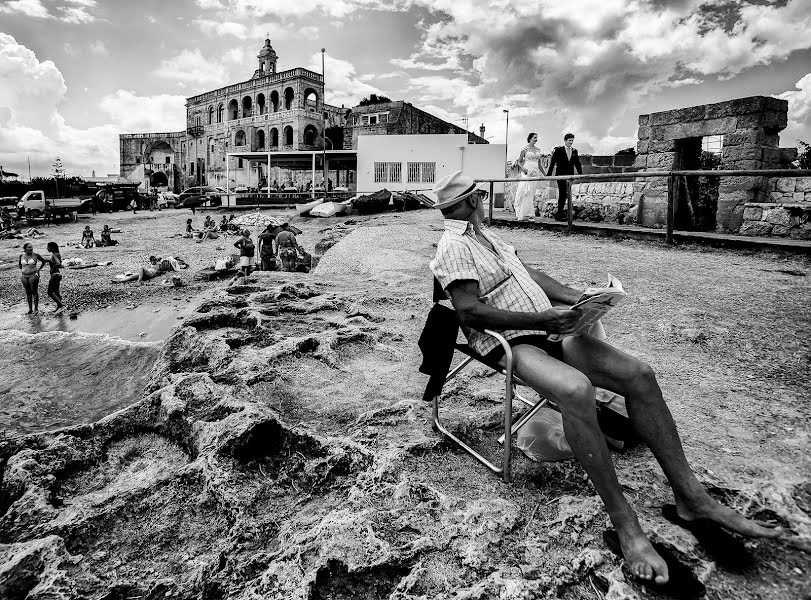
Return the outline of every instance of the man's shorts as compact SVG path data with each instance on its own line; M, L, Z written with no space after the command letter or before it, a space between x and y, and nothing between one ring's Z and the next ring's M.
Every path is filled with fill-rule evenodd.
M550 341L546 335L523 335L508 340L509 346L514 347L517 345L525 344L534 346L546 352L549 356L563 362L562 341ZM504 356L504 348L500 345L487 353L485 357L487 360L497 362Z

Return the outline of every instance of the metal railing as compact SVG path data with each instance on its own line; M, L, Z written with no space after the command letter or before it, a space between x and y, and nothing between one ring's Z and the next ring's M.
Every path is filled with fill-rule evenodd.
M811 177L811 169L773 169L769 170L683 170L661 171L637 171L621 173L565 175L559 176L545 176L526 178L488 178L476 179L476 183L489 183L489 190L488 225L493 223L493 209L494 183L516 183L534 181L567 181L567 224L566 231L570 234L572 230L573 214L572 197L571 188L573 183L584 181L610 181L645 179L666 177L668 181L667 187L666 238L667 243L673 243L673 229L678 192L679 178L690 176L733 177Z

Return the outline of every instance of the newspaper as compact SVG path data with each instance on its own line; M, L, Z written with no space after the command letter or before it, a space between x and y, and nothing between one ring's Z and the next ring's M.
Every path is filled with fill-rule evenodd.
M601 288L587 288L581 297L570 309L577 309L582 313L573 331L565 334L552 334L547 338L551 341L558 341L568 336L588 333L591 328L603 315L621 302L627 296L620 281L609 274L607 284Z

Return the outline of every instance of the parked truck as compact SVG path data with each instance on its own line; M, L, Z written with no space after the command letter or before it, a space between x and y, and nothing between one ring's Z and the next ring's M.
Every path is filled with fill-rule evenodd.
M18 213L20 217L39 218L45 215L47 207L53 215L62 215L74 212L80 212L90 208L91 199L87 198L46 198L44 191L40 190L26 192L17 204Z

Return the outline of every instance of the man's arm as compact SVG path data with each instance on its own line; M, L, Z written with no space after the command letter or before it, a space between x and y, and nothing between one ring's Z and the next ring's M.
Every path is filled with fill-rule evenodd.
M567 333L572 331L580 316L580 312L566 309L551 308L541 312L516 312L499 309L481 302L478 297L478 283L473 280L458 280L449 285L447 290L450 295L452 303L463 325L478 330L489 328L497 330L511 329L542 330L548 333Z
M551 157L549 166L547 170L546 176L551 176L557 161L557 150L553 149L552 155Z
M572 162L576 169L578 174L582 174L582 168L579 157L579 152L576 151L578 150L574 150L573 153L573 160Z
M539 285L550 300L573 305L580 299L582 292L573 288L564 285L542 272L526 265L524 265L531 278Z

